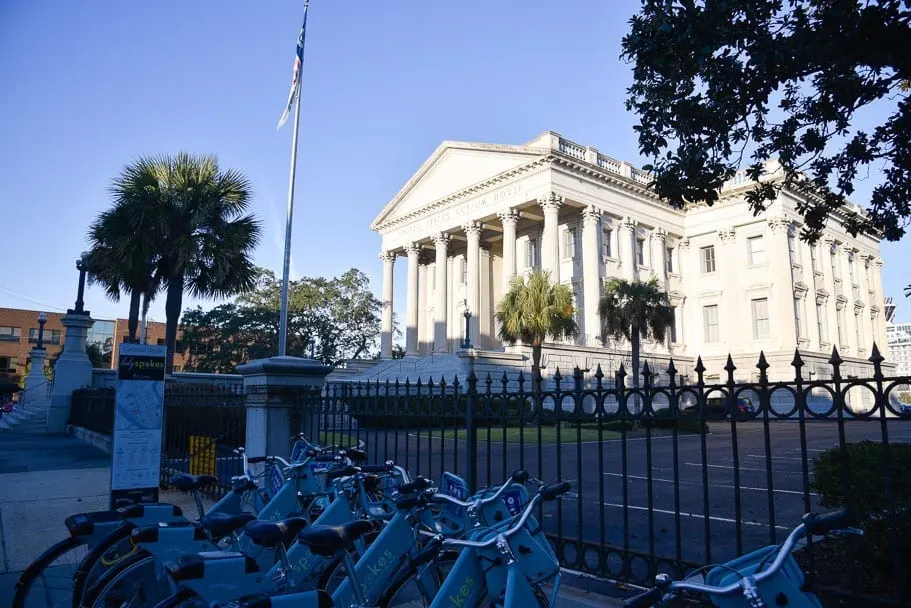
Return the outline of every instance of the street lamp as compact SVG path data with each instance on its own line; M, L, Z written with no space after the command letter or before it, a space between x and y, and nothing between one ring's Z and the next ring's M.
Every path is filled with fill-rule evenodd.
M76 266L80 273L78 286L77 297L75 304L75 310L71 311L77 314L88 314L84 309L84 293L85 285L88 263L87 264L89 253L87 252L83 252L76 261Z
M464 310L463 314L465 321L465 335L464 342L462 345L462 349L467 349L471 348L470 337L470 325L471 313L470 309L466 306Z
M47 315L43 312L39 312L37 316L39 327L36 345L35 349L43 350L44 346L43 343L43 339L44 327L47 321Z

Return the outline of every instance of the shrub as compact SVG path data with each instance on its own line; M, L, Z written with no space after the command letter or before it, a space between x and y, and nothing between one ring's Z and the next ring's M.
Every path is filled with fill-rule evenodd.
M886 460L887 448L881 443L865 441L846 444L844 449L833 448L818 455L814 460L814 479L810 486L818 494L823 507L832 509L846 507L855 519L855 525L863 529L864 535L852 543L852 567L859 567L865 572L860 578L887 586L894 583L905 590L911 586L911 573L906 569L899 573L893 573L892 542L896 542L899 556L911 556L911 444L896 443L888 446L888 455L891 462L892 480L893 512L889 514L889 502L886 485ZM899 581L894 581L893 574L899 575Z

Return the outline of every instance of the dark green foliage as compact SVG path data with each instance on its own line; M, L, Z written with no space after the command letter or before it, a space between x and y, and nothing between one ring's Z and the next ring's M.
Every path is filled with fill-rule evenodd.
M806 201L797 208L806 220L805 237L817 238L830 212L838 210L849 232L881 232L888 240L899 240L911 215L911 57L907 45L911 37L911 5L907 1L757 0L643 0L641 12L632 18L630 31L622 42L622 57L635 65L626 107L636 113L641 123L636 126L641 154L654 159L655 191L676 207L702 202L711 204L718 199L720 186L743 164L756 186L746 197L757 214L785 187L805 193ZM866 217L844 207L859 180L867 179L869 168L882 168L885 178L873 190ZM758 181L767 161L781 162L774 180ZM884 117L878 124L869 120L877 114Z
M380 332L380 302L370 290L367 276L358 269L352 269L337 278L306 277L290 283L287 354L293 356L312 356L327 364L334 365L345 359L370 358ZM270 271L260 270L256 287L233 303L220 305L206 312L200 308L185 310L181 324L182 342L186 345L187 371L232 373L240 363L277 355L279 321L280 283Z
M869 578L871 583L892 581L894 576L892 565L892 540L897 543L898 554L906 559L911 553L911 444L896 443L889 446L888 453L891 463L893 504L894 510L890 513L888 495L886 489L886 448L880 443L866 441L846 444L845 450L834 448L820 454L814 460L814 478L811 484L813 490L819 495L820 503L827 508L847 507L857 519L856 525L864 530L864 536L847 545L851 550L848 555L852 562L865 571L859 579ZM907 590L911 584L911 571L905 569L899 576L898 584Z

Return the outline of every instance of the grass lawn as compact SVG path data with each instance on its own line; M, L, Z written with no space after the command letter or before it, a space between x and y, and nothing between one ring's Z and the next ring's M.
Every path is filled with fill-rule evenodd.
M576 443L580 438L582 442L597 442L599 439L598 430L581 428L581 434L577 434L577 428L563 428L559 430L560 443ZM534 444L538 442L538 427L530 426L523 429L516 427L508 427L505 431L505 443L520 443L520 434L524 439L525 444ZM546 444L556 443L558 439L558 428L549 427L541 427L540 434L541 443ZM504 438L504 431L502 427L495 427L490 429L490 439L492 443L503 442ZM467 438L467 431L463 429L456 430L448 429L443 435L448 438L456 437L463 440ZM601 436L604 440L620 438L620 433L604 430ZM485 428L477 430L477 439L479 443L487 441L488 432Z

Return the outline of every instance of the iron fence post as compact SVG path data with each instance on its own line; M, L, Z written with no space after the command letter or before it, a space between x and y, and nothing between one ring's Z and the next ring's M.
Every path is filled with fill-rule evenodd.
M475 408L477 401L477 378L474 371L474 363L473 358L469 358L469 374L467 378L466 410L466 481L470 493L474 493L477 489L477 431L474 418Z

